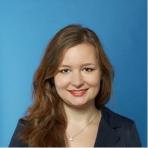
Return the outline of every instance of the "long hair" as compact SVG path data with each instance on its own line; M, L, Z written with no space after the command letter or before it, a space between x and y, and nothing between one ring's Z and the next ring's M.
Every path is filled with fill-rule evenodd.
M27 123L23 131L21 136L25 143L26 143L30 146L40 146L44 147L48 146L52 147L56 146L57 147L62 147L66 146L66 134L65 134L67 126L67 120L65 112L63 106L62 101L56 91L54 81L54 77L56 73L64 55L66 49L67 49L82 43L89 43L95 47L97 57L99 65L101 69L101 76L100 89L95 99L95 104L97 108L99 108L107 103L110 97L111 93L112 86L113 70L111 65L103 49L100 41L96 34L91 30L80 25L69 25L59 31L50 42L47 48L40 64L34 76L33 85L33 102L32 106L28 109L28 113L24 119L28 122Z

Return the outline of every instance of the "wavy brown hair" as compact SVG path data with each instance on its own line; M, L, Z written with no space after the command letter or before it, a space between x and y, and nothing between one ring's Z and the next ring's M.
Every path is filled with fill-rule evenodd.
M96 53L101 70L101 79L100 90L98 94L95 99L95 104L97 108L104 106L108 101L110 97L111 93L113 73L112 67L103 49L100 41L96 34L91 30L80 25L69 25L59 31L50 42L47 48L40 64L35 74L33 82L33 102L32 106L28 109L28 113L26 117L25 116L26 125L22 133L21 137L25 143L26 143L30 146L40 146L44 147L48 146L53 147L62 147L66 146L66 135L65 133L67 125L67 121L65 112L63 106L62 101L56 91L54 81L54 77L56 73L64 55L66 49L77 45L83 43L88 43L94 46L96 50Z

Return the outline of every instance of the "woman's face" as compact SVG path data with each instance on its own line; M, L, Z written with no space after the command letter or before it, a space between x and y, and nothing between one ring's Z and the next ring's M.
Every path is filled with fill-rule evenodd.
M55 75L54 80L55 86L58 94L61 98L65 104L72 106L79 107L84 105L90 103L94 102L94 99L98 93L100 88L100 84L101 74L100 69L96 55L95 49L92 45L84 43L83 43L67 49L65 53L62 61L58 69L58 73Z

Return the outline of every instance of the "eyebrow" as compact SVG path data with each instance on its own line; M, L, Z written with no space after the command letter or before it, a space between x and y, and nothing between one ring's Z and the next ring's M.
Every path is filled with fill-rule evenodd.
M82 67L87 66L96 66L96 64L90 63L86 63L81 65ZM66 64L59 66L61 67L68 67L68 68L72 66L70 65L64 65Z

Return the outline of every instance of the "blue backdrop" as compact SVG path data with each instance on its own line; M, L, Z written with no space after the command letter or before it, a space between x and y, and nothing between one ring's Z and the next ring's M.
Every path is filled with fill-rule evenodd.
M77 23L91 28L98 34L103 44L104 48L110 59L115 69L115 78L112 99L108 105L111 109L119 113L135 120L143 146L146 146L146 133L147 129L146 110L147 106L146 105L146 0L0 0L0 101L1 105L0 110L0 146L7 146L13 133L19 118L24 115L27 108L31 103L32 78L43 54L44 50L52 36L61 28L72 23Z

